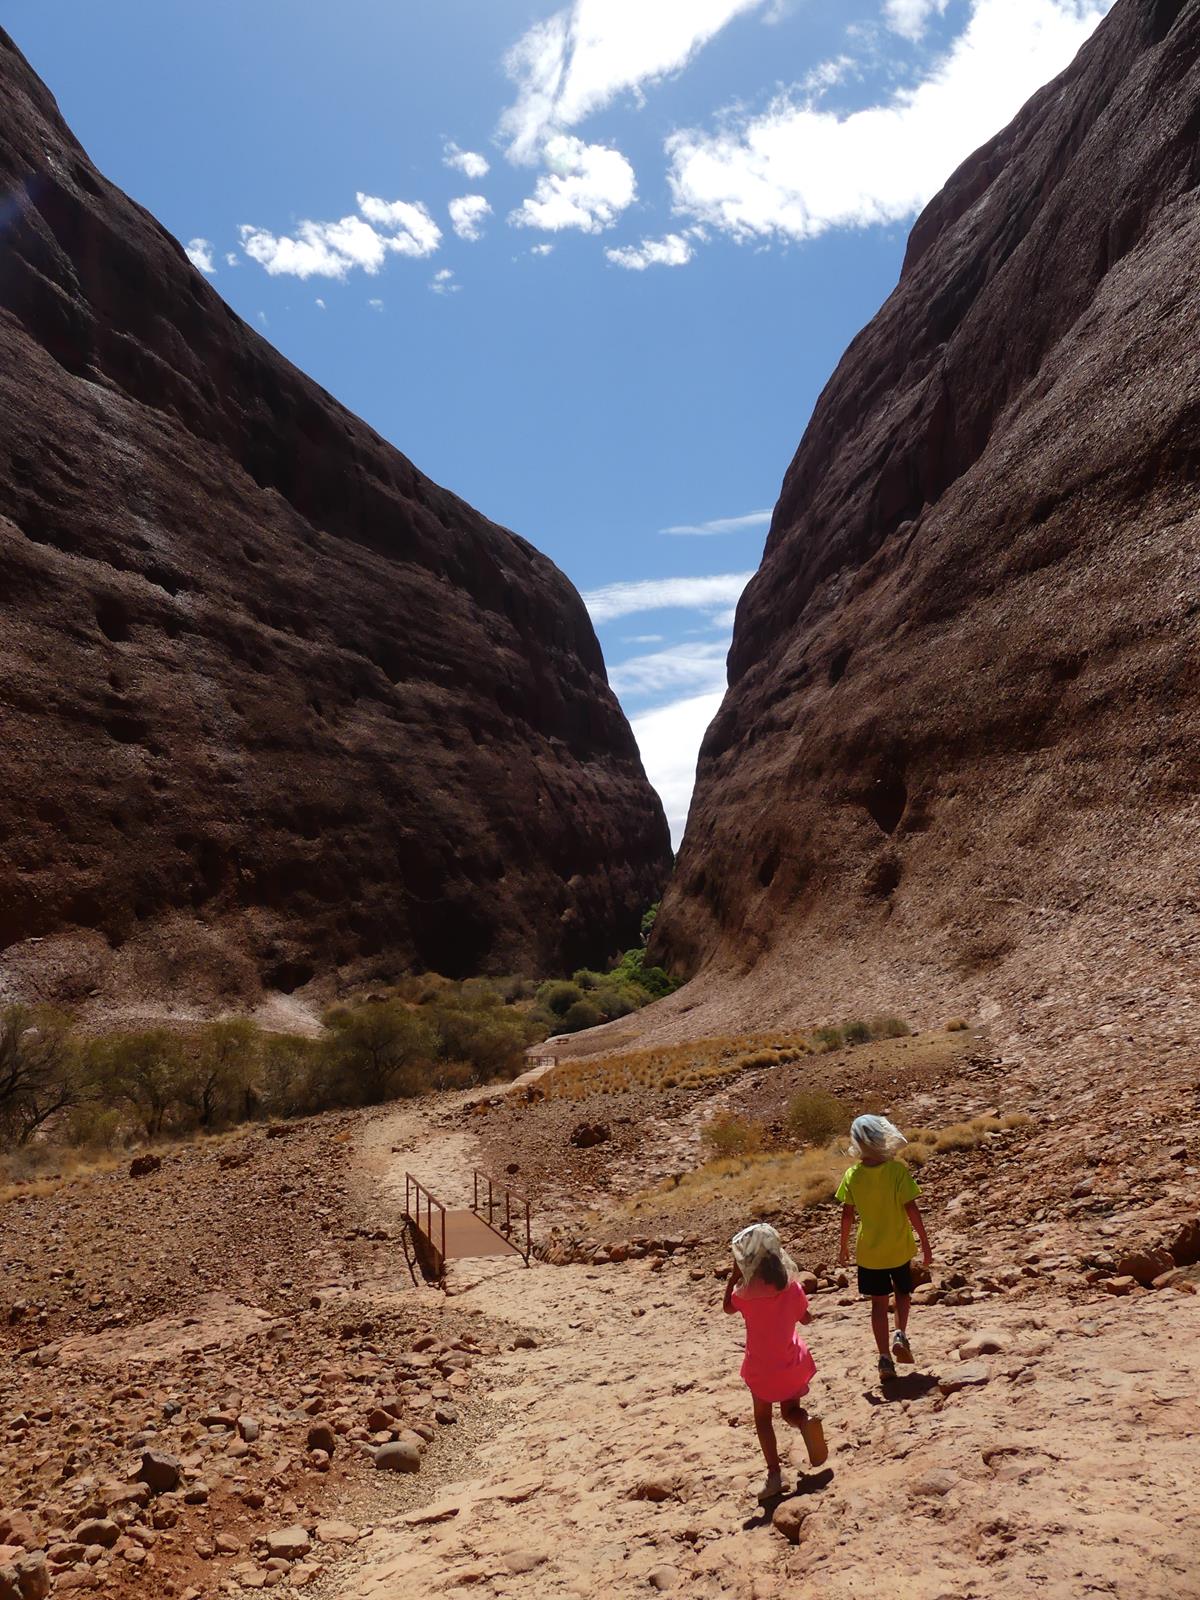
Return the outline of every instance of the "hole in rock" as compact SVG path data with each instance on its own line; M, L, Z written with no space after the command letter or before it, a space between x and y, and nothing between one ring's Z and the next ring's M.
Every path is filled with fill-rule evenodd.
M314 969L307 963L300 961L283 961L278 963L264 974L264 982L267 987L288 994L308 983L314 975Z
M881 775L866 793L865 802L868 811L881 830L889 834L894 833L904 813L908 800L908 791L903 778L898 772L892 771Z
M829 663L829 683L833 685L840 681L844 675L853 651L850 647L844 647L836 652Z
M780 858L779 852L776 847L769 853L760 866L758 873L758 879L761 885L765 888L769 886L773 880L778 869Z
M97 606L96 613L97 624L105 637L114 642L127 642L131 636L129 614L124 605L116 598L108 597L101 600Z

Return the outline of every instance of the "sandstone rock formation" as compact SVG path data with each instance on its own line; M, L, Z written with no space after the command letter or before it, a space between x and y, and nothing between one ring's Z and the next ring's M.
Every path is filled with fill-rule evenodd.
M0 991L244 996L304 984L314 973L383 959L449 972L571 969L631 943L670 866L667 831L578 594L545 557L429 480L246 327L191 267L174 238L97 173L11 41L0 32L4 116L0 134L0 707Z
M920 1009L957 991L1073 1004L1067 1031L1103 1020L1087 1008L1133 994L1136 1012L1167 1025L1197 942L1197 787L1200 782L1200 364L1195 333L1200 302L1200 5L1194 0L1120 0L1071 67L957 171L914 226L899 286L834 372L783 484L761 567L739 606L730 661L730 689L703 745L696 795L675 878L657 923L654 954L682 972L750 973L760 1015L855 1013L860 1001Z

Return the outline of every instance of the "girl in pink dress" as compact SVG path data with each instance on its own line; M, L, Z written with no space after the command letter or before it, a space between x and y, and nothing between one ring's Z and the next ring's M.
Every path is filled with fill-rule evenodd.
M820 1466L829 1456L821 1421L800 1405L817 1370L811 1354L796 1327L811 1321L807 1297L799 1282L797 1272L775 1229L766 1224L755 1224L740 1231L731 1242L735 1263L726 1285L723 1309L728 1314L741 1313L745 1324L745 1353L740 1375L751 1390L755 1427L769 1473L758 1499L764 1505L783 1494L780 1458L773 1423L773 1406L778 1403L783 1421L801 1432L812 1466Z

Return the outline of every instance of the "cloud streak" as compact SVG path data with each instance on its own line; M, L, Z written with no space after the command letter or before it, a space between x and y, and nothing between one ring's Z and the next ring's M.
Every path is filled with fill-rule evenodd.
M605 254L609 262L625 269L641 272L654 265L679 266L688 264L693 258L693 246L689 239L679 233L671 233L658 240L644 239L640 245L606 249Z
M611 584L585 592L583 598L593 622L599 624L640 613L668 609L687 609L708 612L723 610L736 603L753 574L748 572L709 576L635 580Z
M631 723L649 781L662 799L671 831L673 845L677 849L682 838L694 787L697 756L705 733L721 704L724 691L714 691L688 696L632 718Z
M726 638L712 643L683 642L658 651L630 658L613 666L609 672L610 686L623 699L687 690L693 693L723 691L726 684L726 660L731 639Z
M803 241L835 228L861 227L907 220L924 205L961 161L1010 121L1030 95L1065 67L1111 6L1114 0L973 0L968 25L920 83L881 103L846 115L822 110L815 101L781 93L760 115L730 114L714 134L683 129L666 141L675 211L743 241L777 236ZM913 28L933 6L896 6L896 16Z
M768 509L733 517L713 519L704 523L674 525L659 530L663 535L680 536L714 536L745 531L766 526L771 522L772 511Z

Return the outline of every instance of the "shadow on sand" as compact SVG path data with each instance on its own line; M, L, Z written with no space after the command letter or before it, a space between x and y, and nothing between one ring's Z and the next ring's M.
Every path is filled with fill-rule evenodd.
M774 1513L779 1505L792 1498L820 1493L833 1481L834 1473L832 1467L826 1467L816 1473L801 1473L795 1489L792 1493L782 1493L767 1503L759 1512L743 1523L743 1530L748 1531L769 1526Z
M880 1381L879 1390L864 1391L864 1398L872 1405L876 1406L906 1400L919 1399L937 1387L938 1379L936 1375L921 1373L912 1373Z

